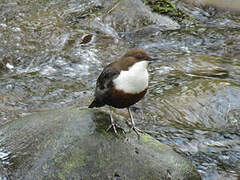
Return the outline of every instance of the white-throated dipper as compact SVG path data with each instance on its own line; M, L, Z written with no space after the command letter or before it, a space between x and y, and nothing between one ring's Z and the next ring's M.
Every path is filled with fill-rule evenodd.
M112 128L117 135L116 127L119 127L114 122L111 111L111 107L120 108L127 108L129 115L131 119L131 125L126 121L129 126L139 135L140 130L136 128L130 108L130 106L136 103L143 98L147 91L148 87L148 81L149 77L147 69L148 65L150 61L155 60L152 58L150 58L144 50L136 48L130 50L118 60L112 63L105 67L100 75L97 80L95 92L95 98L88 108L101 107L105 105L110 105L110 112L111 124L108 129Z

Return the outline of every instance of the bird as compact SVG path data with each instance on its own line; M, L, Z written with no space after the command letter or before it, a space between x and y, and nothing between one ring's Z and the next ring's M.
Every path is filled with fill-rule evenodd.
M88 108L95 108L102 107L106 105L110 106L110 117L111 123L107 130L107 131L112 128L117 136L117 132L116 128L122 128L115 123L112 116L112 107L121 109L123 108L127 108L131 121L131 125L126 119L126 122L130 128L134 130L138 136L142 131L136 127L130 107L142 99L145 95L148 89L149 76L148 69L147 69L150 62L156 60L155 58L151 58L143 49L137 48L133 48L127 52L119 59L111 63L105 67L97 79L95 91L94 95L94 99Z

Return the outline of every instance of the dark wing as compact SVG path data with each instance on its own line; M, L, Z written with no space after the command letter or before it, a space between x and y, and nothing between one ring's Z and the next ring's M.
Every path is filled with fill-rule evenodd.
M118 70L113 66L108 65L108 66L104 68L104 69L100 75L97 80L95 92L95 97L94 101L90 104L89 108L96 107L101 107L105 105L105 103L110 96L111 90L113 86L113 84L112 80L116 78L117 75L119 75L120 71Z
M103 95L112 88L113 84L113 79L115 79L120 73L120 71L115 68L113 67L115 66L112 66L108 65L102 72L99 77L98 77L96 86L95 95L96 97L100 95Z

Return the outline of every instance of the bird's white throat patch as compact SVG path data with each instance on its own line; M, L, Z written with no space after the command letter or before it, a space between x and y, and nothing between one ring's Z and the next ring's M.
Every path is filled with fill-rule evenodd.
M126 93L129 93L134 94L139 93L146 89L148 86L148 73L147 69L149 62L147 61L141 61L134 64L134 65L129 68L129 70L125 71L121 71L119 75L116 79L113 80L114 85L117 90L122 90Z

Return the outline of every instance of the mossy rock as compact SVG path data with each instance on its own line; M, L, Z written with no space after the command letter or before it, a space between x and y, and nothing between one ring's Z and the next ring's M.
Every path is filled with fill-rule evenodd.
M182 10L176 7L172 0L142 0L145 4L150 6L154 13L155 12L164 15L166 15L179 22L182 22L184 19L189 18L190 18L190 16L182 11Z
M103 112L96 110L73 108L64 108L57 110L52 110L35 113L18 120L5 125L0 128L1 141L0 143L2 154L3 154L0 169L1 178L18 179L52 179L115 179L172 179L200 179L200 176L190 162L179 155L166 145L161 143L147 134L142 134L139 139L134 132L124 134L126 135L121 134L117 137L111 132L104 131L109 124L109 115Z

